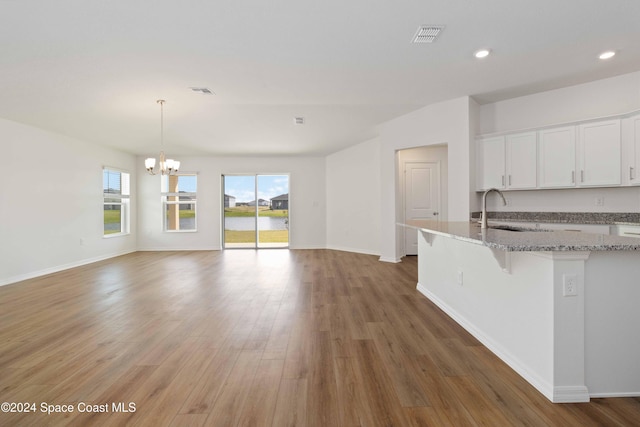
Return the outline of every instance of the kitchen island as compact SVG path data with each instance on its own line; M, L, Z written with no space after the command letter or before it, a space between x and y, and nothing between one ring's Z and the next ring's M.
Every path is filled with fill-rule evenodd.
M488 228L482 230L476 223L409 220L403 226L418 229L418 289L553 402L585 402L594 397L640 396L640 335L637 330L640 320L640 239L578 232Z

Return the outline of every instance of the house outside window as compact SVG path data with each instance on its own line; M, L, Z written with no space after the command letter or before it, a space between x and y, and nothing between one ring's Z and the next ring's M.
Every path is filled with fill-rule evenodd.
M162 177L161 190L163 203L164 231L171 232L192 232L197 231L197 218L196 214L197 210L197 174L184 174L174 175L166 175Z
M109 168L103 168L103 236L109 237L128 234L130 225L130 175L129 173Z

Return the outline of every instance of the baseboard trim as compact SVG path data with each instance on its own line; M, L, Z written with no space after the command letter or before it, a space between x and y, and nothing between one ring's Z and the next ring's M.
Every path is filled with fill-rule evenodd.
M348 247L336 246L327 246L326 249L331 250L342 251L346 252L362 254L367 255L380 256L379 252L372 251L361 249Z
M137 251L140 252L170 252L174 251L178 252L183 251L219 251L223 249L219 247L192 248L186 247L174 247L170 248L164 247L145 247L143 248L138 248Z
M586 386L564 386L560 387L554 387L553 395L553 399L551 399L553 403L584 403L590 401L590 395Z
M605 398L636 397L640 397L640 391L638 392L625 392L603 393L590 393L590 397L593 398Z
M399 263L401 262L401 258L394 258L382 256L380 256L379 261L384 262L395 263Z
M28 273L7 278L7 279L0 280L0 286L3 286L39 277L82 266L93 263L128 254L136 252L135 249L120 252L81 260L48 268Z

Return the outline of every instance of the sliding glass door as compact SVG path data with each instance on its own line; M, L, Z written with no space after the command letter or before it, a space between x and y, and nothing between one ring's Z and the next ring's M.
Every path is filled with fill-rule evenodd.
M223 175L223 233L224 248L286 248L289 244L289 175L255 175Z

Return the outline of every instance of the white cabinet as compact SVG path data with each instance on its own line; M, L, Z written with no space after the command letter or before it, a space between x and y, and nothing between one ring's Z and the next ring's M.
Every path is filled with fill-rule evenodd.
M505 189L505 139L503 135L498 137L491 137L479 139L477 147L478 149L477 163L478 177L478 189L483 190L491 188Z
M629 117L626 123L628 128L625 137L628 150L629 163L628 168L628 177L630 185L640 185L640 115Z
M621 185L621 146L620 119L581 124L578 128L578 159L579 171L578 186L596 186Z
M528 132L524 133L506 135L506 188L511 189L527 189L536 188L537 182L537 132Z
M540 130L538 135L539 141L538 180L539 188L556 188L602 186L613 186L621 184L621 146L620 119L585 123L578 125L576 139L576 126L569 126Z
M575 180L576 150L575 125L563 127L545 129L538 132L538 150L539 155L538 162L538 175L539 187L544 188L551 188L574 187L576 184Z
M501 136L480 137L477 141L477 191L495 188L503 190L620 186L622 182L623 161L622 157L621 118L584 122L578 124L546 128L535 131L512 133ZM625 150L624 169L629 165L629 178L625 177L625 184L630 183L640 185L640 164L640 115L625 120Z
M536 180L537 170L536 166L537 150L537 132L525 132L527 133L510 134L506 136L488 137L478 140L478 190L485 190L490 188L507 189L523 189L536 188Z

